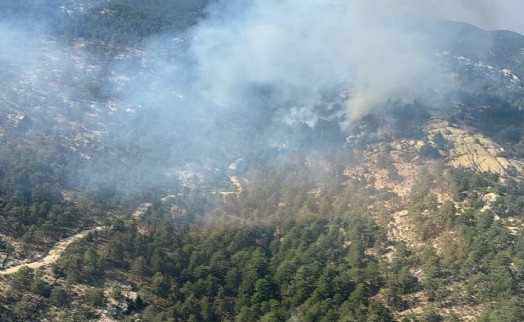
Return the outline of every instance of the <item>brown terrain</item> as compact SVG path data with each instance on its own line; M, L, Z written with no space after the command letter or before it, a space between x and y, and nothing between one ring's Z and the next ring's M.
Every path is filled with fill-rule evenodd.
M470 169L477 172L491 172L499 174L502 178L510 176L515 178L519 178L524 175L524 165L521 161L504 157L504 149L491 139L467 126L455 127L444 121L433 121L424 129L430 139L439 131L447 141L452 143L452 147L447 151L440 151L443 156L443 160L422 160L419 156L419 151L424 145L424 141L410 140L398 140L388 143L378 143L367 147L362 153L362 161L359 165L346 167L345 176L358 177L363 177L377 189L385 189L391 191L401 198L402 202L394 205L385 205L389 212L389 216L377 215L377 222L381 222L386 227L388 234L388 239L394 241L404 241L410 250L416 253L420 251L425 244L419 238L414 225L407 209L401 208L406 202L413 186L419 179L424 170L449 167ZM484 308L477 306L453 306L449 308L435 308L436 311L445 316L453 312L459 315L465 321L474 321ZM416 304L396 316L399 320L404 316L422 312L431 305L422 292L408 295L407 302ZM507 228L514 234L524 229L524 223L519 219L511 217L504 219ZM453 237L452 233L435 238L433 244L438 254ZM492 192L482 196L486 206L480 211L488 210L491 204L500 196ZM439 204L453 199L443 191L431 191L436 195ZM462 285L448 285L448 291L461 293ZM469 206L455 201L456 215L460 215L460 209ZM412 273L421 281L425 278L420 270ZM391 169L395 170L398 176L391 177ZM391 259L393 255L391 251L384 257ZM494 220L502 220L496 216Z

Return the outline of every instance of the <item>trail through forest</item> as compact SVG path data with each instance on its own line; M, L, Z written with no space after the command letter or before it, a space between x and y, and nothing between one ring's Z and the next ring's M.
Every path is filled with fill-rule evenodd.
M0 275L6 275L13 274L19 271L22 267L26 266L35 269L45 266L47 266L55 262L60 258L64 251L69 245L75 241L80 239L86 236L90 233L95 231L99 231L105 229L106 227L101 226L89 229L80 232L56 243L54 247L49 251L47 255L40 259L35 261L14 266L0 271Z

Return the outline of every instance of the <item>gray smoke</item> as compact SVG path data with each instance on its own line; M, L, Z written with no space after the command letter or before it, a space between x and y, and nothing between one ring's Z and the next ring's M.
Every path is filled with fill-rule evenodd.
M344 110L338 112L345 123L354 120L375 108L389 98L410 98L416 84L429 77L432 63L422 51L425 39L417 31L409 29L403 16L376 9L362 1L355 1L348 4L342 4L311 0L299 1L251 1L247 7L239 5L238 1L229 2L211 12L210 18L199 25L194 31L191 49L198 65L197 73L203 96L219 105L228 106L237 104L236 99L250 87L256 84L277 88L280 102L292 102L294 106L288 106L290 119L315 124L317 113L311 108L322 99L322 94L333 87L351 94Z
M381 107L389 99L409 102L429 87L439 87L438 72L433 53L435 35L428 36L427 30L436 19L464 20L493 30L503 23L502 12L509 12L517 3L510 1L423 1L407 0L401 1L385 0L375 1L265 0L244 1L234 0L215 3L208 8L208 17L183 37L188 45L188 52L181 52L176 41L156 38L148 44L147 52L164 52L166 56L153 64L161 66L159 74L149 75L154 79L167 79L172 93L172 83L182 75L191 75L191 89L184 96L214 109L252 108L254 94L259 104L259 88L269 92L265 108L277 111L278 119L286 123L304 122L313 127L320 118L340 121L341 128L347 128L362 116ZM343 93L343 108L326 111L326 107L319 108L322 102L337 99L337 93ZM172 64L175 59L191 62L190 67ZM145 79L139 78L141 85ZM332 95L326 98L326 92Z
M184 104L196 104L216 110L249 109L258 104L273 111L284 123L304 122L313 127L320 117L339 120L345 128L353 121L378 107L388 99L412 99L421 81L430 82L435 66L426 51L427 37L412 27L413 21L402 13L376 9L362 1L343 4L312 0L299 1L222 1L209 7L209 16L187 34L151 39L146 47L144 57L149 58L147 72L131 73L139 76L129 78L120 95L127 104L135 105L146 96L150 99L148 89L156 91L155 100L166 101L175 112ZM318 107L326 100L337 101L339 93L344 93L344 107L327 111ZM129 72L129 60L117 69Z
M98 56L88 54L80 41L70 44L61 43L45 28L27 28L32 24L3 21L0 25L0 60L3 76L18 78L26 90L16 92L21 103L31 98L41 113L53 107L76 111L67 119L74 134L89 121L98 133L91 141L106 140L100 145L109 152L95 157L112 159L95 180L120 181L107 175L115 170L113 164L136 157L138 175L148 177L151 172L165 174L172 164L182 164L191 156L212 172L218 165L205 163L212 159L235 160L251 146L263 142L270 142L272 134L285 138L288 133L279 125L290 125L290 132L313 131L316 125L331 121L347 131L364 115L380 109L388 99L410 103L438 87L445 96L446 83L439 77L440 67L435 55L436 49L453 40L446 36L432 33L436 18L465 21L487 29L510 29L522 32L524 28L518 16L524 5L514 0L481 0L477 1L357 0L216 0L206 10L206 17L186 32L158 34L133 47L128 47L107 64L98 62ZM99 12L109 1L87 2L92 7L101 6ZM77 142L82 142L92 132L90 127ZM96 178L91 168L85 171L88 178ZM64 120L57 120L52 126L60 127ZM65 14L78 9L72 4ZM151 178L152 185L158 184L157 178Z

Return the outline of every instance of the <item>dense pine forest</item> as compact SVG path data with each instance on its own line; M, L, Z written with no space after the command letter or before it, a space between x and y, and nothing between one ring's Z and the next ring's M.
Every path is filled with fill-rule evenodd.
M253 172L242 192L219 198L211 215L200 217L199 203L189 204L190 196L174 197L169 201L156 200L141 216L124 216L107 223L107 228L72 244L52 268L53 280L44 279L33 269L24 269L9 277L10 291L7 299L14 302L14 316L5 315L5 319L30 319L44 310L70 321L90 320L98 316L97 308L110 304L113 318L133 321L138 313L142 321L282 321L293 319L305 321L395 321L400 313L425 301L423 312L404 315L402 319L408 321L461 321L461 307L484 307L478 321L519 321L523 315L521 296L524 235L520 232L514 233L494 218L507 216L509 212L521 213L524 199L524 186L514 181L502 183L497 175L472 173L468 170L443 170L436 164L415 184L404 201L390 193L371 189L365 179L340 180L343 176L334 169L317 177L297 169L295 160L281 160L278 164ZM414 230L412 240L395 241L388 238L387 217L389 212L405 208ZM479 196L493 191L504 197L489 210L484 210L485 202ZM432 191L442 191L452 196L452 200L440 204ZM461 204L460 216L455 214L455 203ZM321 188L320 194L311 190Z
M214 95L210 101L187 98L197 75L181 65L198 65L197 57L179 54L191 46L195 29L213 13L217 26L229 17L216 14L232 8L223 1L138 0L22 0L0 2L0 38L0 76L0 199L0 321L399 321L424 322L479 321L524 321L524 89L520 84L523 74L524 37L507 31L488 32L466 24L443 21L434 24L436 39L452 38L430 56L439 62L444 85L427 82L421 94L408 103L392 97L379 102L352 122L346 122L344 113L358 87L336 85L310 100L291 100L309 94L294 87L280 89L263 78L232 89L241 106L223 107ZM285 91L301 93L278 102ZM473 45L475 40L487 38L488 47ZM233 8L239 11L250 5L240 0ZM329 13L341 5L329 3ZM194 86L199 93L210 89Z

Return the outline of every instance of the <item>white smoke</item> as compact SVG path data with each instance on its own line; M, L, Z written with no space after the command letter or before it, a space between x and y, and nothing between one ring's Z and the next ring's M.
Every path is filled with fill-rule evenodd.
M215 108L252 108L253 100L260 104L257 89L268 90L270 98L266 97L265 108L275 110L282 121L289 123L299 121L314 125L319 118L336 119L345 129L364 115L380 107L389 99L410 103L422 90L426 90L439 81L432 51L436 37L427 31L436 19L462 20L487 28L496 28L501 20L500 12L508 10L515 2L485 0L473 1L431 0L422 2L414 0L251 0L219 0L207 8L207 17L185 35L189 49L187 53L181 52L179 44L173 42L175 48L169 46L170 35L154 36L146 50L158 59L150 64L161 67L140 74L134 87L147 85L148 79L157 84L160 99L173 90L171 82L192 82L183 95L187 99L184 104L192 101L207 102ZM327 100L326 93L338 92L350 93L342 108L328 113L316 109ZM141 99L141 92L123 92L122 97ZM176 61L193 61L190 66L180 63L172 64ZM191 79L180 80L178 75L191 75Z
M390 98L411 98L413 92L422 81L428 81L433 64L425 51L425 36L418 31L413 19L402 12L385 10L386 6L378 6L362 1L354 1L342 4L332 2L313 0L294 1L254 0L247 5L241 1L232 1L213 7L209 18L201 23L193 32L192 52L198 65L199 86L204 96L220 105L236 105L238 97L252 85L269 85L277 89L282 101L294 102L302 109L319 101L323 92L334 86L341 86L340 90L351 90L351 96L343 113L346 121L352 121L372 110Z

